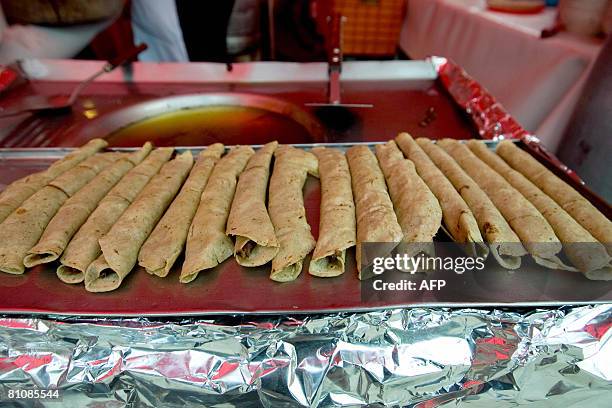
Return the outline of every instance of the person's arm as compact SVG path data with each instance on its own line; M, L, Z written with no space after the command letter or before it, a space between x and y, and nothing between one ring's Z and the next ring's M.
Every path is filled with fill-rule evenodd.
M103 30L114 21L115 17L96 23L65 27L47 27L32 25L7 25L4 15L0 6L0 64L8 64L18 59L31 58L71 58L84 48L99 32Z

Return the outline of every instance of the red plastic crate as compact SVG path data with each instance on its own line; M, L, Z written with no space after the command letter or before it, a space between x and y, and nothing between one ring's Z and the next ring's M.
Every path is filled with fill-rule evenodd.
M405 0L333 0L333 10L346 18L343 28L343 51L345 55L366 56L391 56L395 54L400 32L405 10Z

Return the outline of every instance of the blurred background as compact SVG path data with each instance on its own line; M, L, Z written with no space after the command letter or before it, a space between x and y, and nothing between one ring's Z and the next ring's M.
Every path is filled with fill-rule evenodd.
M185 0L2 0L0 15L0 64L7 67L18 60L25 61L31 72L53 72L65 82L93 69L91 64L74 65L79 61L112 60L128 53L138 44L146 43L149 47L137 56L138 62L157 64L159 84L121 90L123 107L136 94L157 96L208 90L234 91L241 87L251 92L282 97L316 115L333 141L376 140L392 137L399 128L430 137L472 137L459 116L445 112L445 104L436 102L440 89L432 88L417 95L404 88L385 95L388 71L403 78L412 75L404 65L393 65L395 61L421 60L433 55L450 58L484 86L526 130L537 135L546 147L607 194L612 194L612 187L599 176L609 171L606 160L612 152L612 126L607 118L612 117L612 50L608 36L612 28L612 0L227 0L207 1ZM345 110L326 110L316 106L332 100L335 85L323 84L320 93L304 85L314 61L326 64L329 75L342 71L346 86L337 90L337 101L349 104ZM202 78L220 82L221 71L201 68L199 79L188 76L189 69L176 67L199 63L225 64L227 73L242 63L240 84L218 88L186 85ZM36 134L36 122L4 123L4 146L33 144L35 137L25 143L23 134ZM82 108L91 118L101 112L111 88L94 88L89 88L98 97L86 99L98 109ZM266 88L258 75L268 78L296 75L282 90ZM33 92L56 92L57 80L49 86L39 84ZM256 130L250 140L262 141L272 122L266 122L258 139ZM164 83L174 75L186 75L182 85ZM11 86L11 76L4 72L0 91ZM46 63L38 66L36 61L71 60L73 65ZM295 128L279 126L276 132L298 134ZM351 86L349 78L358 78L361 84L369 83L361 88ZM313 141L299 135L287 141ZM226 142L231 140L232 129L225 128ZM297 62L305 65L279 65L275 62ZM60 127L71 127L73 122L63 122ZM350 65L353 61L373 64ZM243 134L245 127L232 130ZM405 121L396 119L404 112ZM212 135L205 143L220 137Z

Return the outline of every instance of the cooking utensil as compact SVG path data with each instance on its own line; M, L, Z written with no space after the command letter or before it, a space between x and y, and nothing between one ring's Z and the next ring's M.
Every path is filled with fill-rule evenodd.
M116 68L130 61L149 47L144 43L130 49L116 57L108 61L97 71L76 86L73 90L70 95L55 95L51 96L37 95L25 98L20 107L9 110L0 110L0 118L19 115L25 113L54 113L63 112L70 110L80 93L92 82L101 75L112 71Z
M185 145L199 145L222 141L226 144L263 143L270 137L277 137L281 143L297 143L320 142L324 140L325 130L316 118L304 109L282 98L251 93L235 92L208 92L200 93L175 95L145 100L123 108L101 114L93 120L87 120L66 130L61 136L62 144L76 146L84 143L91 138L104 137L114 146L142 146L141 137L149 139L158 146ZM140 137L131 130L133 124L141 129L148 122L163 127L152 133L146 130ZM198 118L194 118L189 112L200 112ZM232 116L226 116L232 109L236 109ZM20 134L21 137L28 137L28 133ZM280 130L287 129L288 135ZM205 127L198 130L198 124ZM164 118L175 118L167 121Z
M328 17L328 23L330 27L328 38L328 79L327 102L317 102L305 103L305 106L314 107L314 114L328 129L341 133L354 126L359 120L358 116L350 108L371 108L374 106L369 103L346 103L341 101L341 76L343 55L342 48L342 26L345 18L337 13L335 15Z
M369 103L343 103L341 100L341 82L340 80L342 68L343 55L342 50L342 26L345 18L336 13L333 17L329 17L330 31L328 49L328 90L327 94L328 98L328 102L313 102L304 104L307 106L322 107L371 108L374 106Z

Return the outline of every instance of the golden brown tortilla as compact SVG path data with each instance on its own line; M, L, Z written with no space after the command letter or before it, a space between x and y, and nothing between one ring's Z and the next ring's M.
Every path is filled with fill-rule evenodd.
M144 267L148 273L163 277L167 276L170 270L184 248L189 228L198 206L202 192L206 185L213 168L220 158L224 151L224 146L220 142L209 146L199 154L198 159L179 193L142 247L138 257L139 265Z
M316 147L311 150L318 160L321 189L321 196L319 230L319 236L309 266L309 273L314 276L325 277L331 277L341 275L345 270L345 264L346 250L356 244L356 226L355 209L352 192L350 171L344 152L332 148Z
M227 223L226 234L235 237L234 255L237 262L243 266L251 267L264 265L273 259L278 252L279 246L266 206L266 196L270 170L271 160L278 143L274 141L265 145L252 156L239 178Z
M100 254L99 238L106 234L117 220L135 199L149 181L170 158L173 152L173 148L159 148L152 151L145 160L129 171L112 189L102 200L87 220L80 228L69 243L60 259L61 264L57 270L57 277L64 282L73 284L83 282L86 269Z
M176 195L187 176L193 164L193 157L190 151L186 151L167 163L163 165L159 173L155 175L135 200L119 218L106 235L102 236L99 240L102 253L87 269L85 273L85 289L92 292L104 292L116 289L136 265L140 248Z
M554 174L530 155L510 141L503 141L498 144L496 151L510 166L524 175L539 188L556 202L591 234L606 247L608 253L612 256L612 222L586 199L580 195L577 191Z
M53 163L50 167L43 171L29 175L25 177L15 181L6 187L0 194L0 224L17 208L28 198L41 189L55 178L74 167L84 160L93 155L107 146L107 142L101 139L93 139L83 146L65 156L61 159Z
M425 182L420 178L412 161L405 159L395 142L391 140L385 144L376 145L375 149L377 157L386 180L389 191L403 235L401 252L413 257L421 253L434 257L433 238L440 228L442 219L442 211L438 201Z
M428 139L420 138L415 141L427 154L435 164L451 182L471 209L479 225L482 235L486 238L497 261L504 267L510 269L520 268L521 258L526 252L521 243L519 238L497 208L482 189L463 170L458 163L441 148Z
M200 204L191 224L187 238L185 260L183 264L179 280L183 283L191 282L196 278L200 271L214 267L233 255L233 242L225 233L227 221L232 201L235 193L238 177L245 167L249 159L254 153L252 148L245 146L240 146L233 149L216 164L201 197Z
M38 243L30 250L24 259L25 266L29 268L39 264L52 262L59 258L73 236L96 207L99 202L124 175L147 156L152 149L151 143L147 142L140 150L125 156L103 170L91 181L65 202L54 217L50 221Z
M275 162L269 189L269 212L280 247L278 253L272 261L270 279L280 282L288 282L296 279L301 272L304 259L314 248L316 243L311 233L310 227L306 219L303 194L302 190L308 174L318 177L318 160L314 154L292 147L284 145L277 148L275 152Z
M557 256L563 247L551 227L539 211L518 191L484 162L474 155L466 145L450 139L438 140L438 145L444 149L454 159L488 196L518 236L525 247L537 263L543 266L555 269L569 269Z
M363 267L371 264L373 260L364 258L362 246L366 243L387 243L383 250L390 252L403 240L403 234L395 213L392 202L387 191L384 176L379 166L375 156L367 146L359 145L350 148L346 154L350 170L354 200L356 211L357 236L356 255L359 280L367 277L362 273ZM388 254L376 254L382 256Z
M111 153L104 153L91 156L53 180L47 185L24 201L20 207L8 216L0 226L0 270L12 274L21 274L25 272L24 258L29 250L37 243L47 225L65 201L95 177L105 167L117 160L121 156Z
M395 140L397 144L403 152L414 164L418 174L436 197L440 205L445 228L454 241L465 246L465 250L470 256L487 258L489 251L488 247L484 243L478 224L472 212L461 196L455 189L453 185L435 165L427 155L408 133L400 133Z
M510 167L501 157L489 150L485 144L476 140L469 140L467 145L475 155L485 162L494 170L501 175L538 209L542 215L546 218L563 244L564 250L572 264L589 278L607 280L612 279L612 270L610 266L611 259L606 250L596 239L551 198L540 190L537 186L519 172Z

